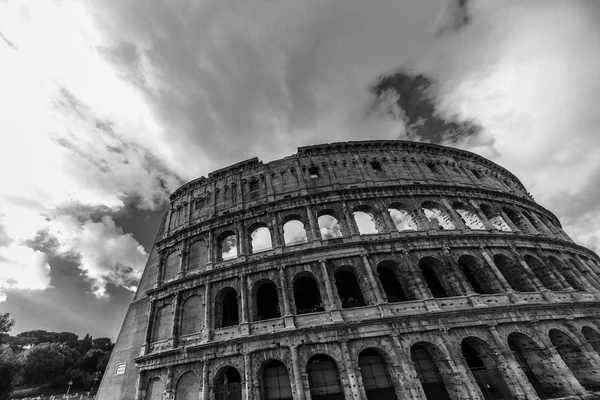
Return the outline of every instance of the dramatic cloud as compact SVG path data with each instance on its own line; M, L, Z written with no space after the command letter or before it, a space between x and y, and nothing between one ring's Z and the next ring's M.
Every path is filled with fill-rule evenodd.
M50 281L49 273L50 268L47 262L47 257L44 253L37 251L25 246L10 245L7 247L0 247L0 301L6 301L6 290L41 290L49 287Z

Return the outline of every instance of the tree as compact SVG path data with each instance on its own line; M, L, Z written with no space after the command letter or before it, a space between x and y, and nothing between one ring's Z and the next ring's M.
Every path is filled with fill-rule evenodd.
M10 331L14 325L14 320L10 319L10 314L8 313L3 313L5 314L0 314L0 333L6 333Z
M0 400L7 400L9 399L19 374L19 365L15 356L9 345L0 346ZM0 314L0 333L8 333L14 324L14 320L10 319L10 315L6 313L4 314Z
M44 343L34 346L24 352L23 357L24 376L28 384L34 384L45 383L49 381L54 377L58 375L62 375L65 365L66 357L61 350L62 344L48 343Z
M112 351L114 345L111 340L110 338L102 337L101 338L97 338L93 339L93 347L101 350L106 352L107 351Z

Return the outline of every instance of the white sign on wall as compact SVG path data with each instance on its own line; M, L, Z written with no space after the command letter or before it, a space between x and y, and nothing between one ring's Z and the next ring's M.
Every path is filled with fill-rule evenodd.
M121 363L116 366L116 371L115 375L121 375L125 373L126 365L126 363Z

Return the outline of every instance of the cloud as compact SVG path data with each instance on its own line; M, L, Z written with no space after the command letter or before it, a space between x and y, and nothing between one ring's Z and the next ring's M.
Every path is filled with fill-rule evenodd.
M481 132L450 143L489 157L518 175L540 203L558 214L576 239L600 251L600 206L598 189L600 136L597 132L600 121L600 50L600 5L596 2L584 0L565 2L554 0L540 2L531 0L512 3L508 7L505 1L490 0L469 3L469 23L455 33L444 36L413 68L425 74L436 82L435 92L437 111L450 120L473 121L483 127Z
M50 268L47 261L47 256L43 253L32 249L28 247L11 244L5 247L0 247L0 301L6 301L6 290L42 290L50 287Z
M53 220L48 229L49 235L57 240L58 246L55 250L57 254L76 259L85 276L92 284L93 293L99 297L107 297L106 287L109 283L134 291L141 274L148 255L142 247L131 234L124 234L111 217L105 216L99 222L87 221L82 224L74 217L61 215Z

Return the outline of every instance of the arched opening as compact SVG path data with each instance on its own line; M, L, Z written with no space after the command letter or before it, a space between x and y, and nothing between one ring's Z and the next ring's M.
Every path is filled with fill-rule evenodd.
M277 288L274 283L269 281L260 285L256 293L256 316L258 321L275 318L280 318L281 314L279 304L279 298Z
M179 272L180 260L180 250L175 250L168 254L164 260L163 269L163 281L167 282L175 278Z
M457 228L454 223L446 211L439 204L429 201L422 203L422 209L425 215L435 228L439 229L448 230L452 230Z
M237 242L237 236L231 232L226 232L219 237L218 244L218 256L220 261L232 259L238 257Z
M334 361L329 356L319 354L312 357L309 361L307 367L308 376L310 388L310 392L312 400L344 400L344 393L340 382L339 373Z
M180 335L186 335L194 333L200 332L201 328L202 303L200 296L194 295L188 298L184 303L182 310L181 316Z
M546 233L544 232L546 231L542 225L531 216L528 212L524 211L522 211L523 216L534 229L539 233ZM535 233L537 232L532 232Z
M353 216L358 227L360 235L375 234L379 233L375 223L372 215L366 212L362 211L354 211Z
M485 399L486 400L506 400L514 398L500 371L497 366L497 361L493 357L494 352L490 349L489 345L479 338L470 337L463 340L461 344L461 351L463 356Z
M381 283L389 303L408 301L408 297L404 291L403 288L396 275L393 271L396 267L393 262L385 261L377 266L377 271Z
M233 367L227 367L218 374L215 380L215 400L242 400L242 379L237 369Z
M485 227L483 223L480 219L478 215L470 209L470 207L460 203L456 203L452 206L463 222L469 229L476 230L485 230Z
M208 246L205 240L197 240L191 244L189 248L188 259L188 270L195 270L197 269L204 270L208 261Z
M585 338L595 351L600 355L600 334L595 330L587 326L582 329L582 333Z
M388 368L384 360L376 351L369 349L365 349L359 353L359 367L367 400L398 400L392 380L388 371Z
M165 340L171 338L173 334L173 316L171 308L171 304L165 304L158 309L155 316L153 330L153 342Z
M251 250L253 254L258 252L272 249L272 243L271 234L269 228L265 226L258 226L251 231Z
M560 356L583 387L591 391L595 391L600 389L600 377L597 372L597 368L593 362L586 353L585 349L579 345L568 335L557 329L551 329L549 333L549 337L553 345Z
M389 207L388 211L398 231L421 230L416 218L413 212L409 212L404 206L395 204Z
M238 325L239 321L238 304L237 293L234 288L228 287L229 288L224 288L219 291L216 297L216 308L215 310L216 316L215 320L216 328L221 328Z
M483 204L480 208L492 226L496 229L502 231L510 232L511 229L502 216L498 211L493 210L489 205Z
M537 290L528 277L524 268L520 263L502 254L496 254L493 258L496 265L503 276L513 289L513 290L521 292L534 292Z
M438 368L438 363L434 361L432 355L424 345L420 344L416 344L411 347L411 358L427 400L451 400L443 379Z
M335 217L329 214L324 214L318 217L318 223L320 231L321 236L323 240L327 240L339 238L343 237L343 236L339 222Z
M548 355L544 354L544 352L531 338L521 333L512 332L508 337L507 342L517 362L532 386L540 398L550 398L564 393L559 382L554 376L555 372Z
M530 255L525 255L524 258L525 261L536 276L547 289L552 290L561 290L561 287L557 280L553 275L550 269L545 266L536 258Z
M284 241L286 245L293 245L300 244L308 242L306 231L303 224L300 220L296 219L291 219L285 223L283 227L284 235Z
M480 262L474 257L470 255L461 255L458 260L458 263L464 275L472 288L476 293L483 294L499 293L503 290L497 284L496 279L489 269L482 266Z
M508 218L518 230L524 233L535 233L531 231L531 230L524 221L522 216L512 209L511 208L503 207L502 209Z
M264 388L263 386L265 400L291 400L293 399L288 370L282 362L277 360L272 360L264 366L263 376Z
M165 389L163 382L160 378L152 378L148 383L147 388L146 386L145 400L163 400Z
M345 270L340 270L334 274L337 291L343 308L349 308L365 306L365 302L360 287L354 274Z
M192 372L185 372L179 379L177 383L176 389L176 393L175 400L198 400L200 392L200 385L198 377Z
M451 296L459 296L462 294L452 286L448 279L444 279L444 264L440 261L432 257L424 257L419 262L419 267L425 282L434 298L439 298Z
M294 298L297 314L303 314L324 311L322 300L317 282L312 276L299 276L294 282Z
M561 274L569 285L571 288L582 291L586 290L585 287L577 276L573 271L573 267L564 263L553 256L549 256L548 259L549 263L553 265L555 272Z

